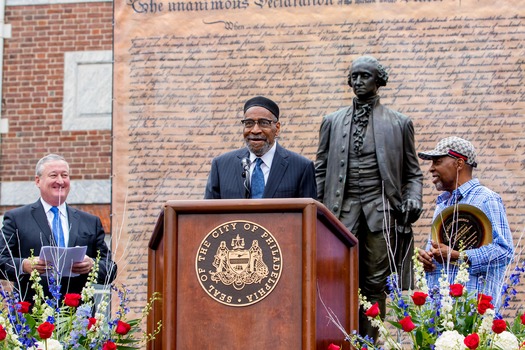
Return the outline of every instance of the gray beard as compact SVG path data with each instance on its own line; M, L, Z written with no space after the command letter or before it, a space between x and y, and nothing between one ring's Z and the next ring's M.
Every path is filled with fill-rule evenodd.
M270 145L267 141L265 144L261 149L257 150L257 151L252 149L248 141L246 141L246 145L248 149L258 157L260 157L262 156L270 150L273 145Z

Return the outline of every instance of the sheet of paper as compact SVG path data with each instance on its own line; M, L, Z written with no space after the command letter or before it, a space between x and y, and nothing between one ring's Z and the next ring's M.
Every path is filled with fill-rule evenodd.
M70 272L72 268L73 263L79 262L83 261L87 248L86 246L68 247L45 246L41 248L40 254L40 258L50 264L56 267L56 271L59 271L62 277L75 277L80 274Z

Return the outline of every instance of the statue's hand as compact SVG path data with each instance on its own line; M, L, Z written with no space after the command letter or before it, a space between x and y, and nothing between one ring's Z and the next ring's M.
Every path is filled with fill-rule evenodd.
M420 201L413 199L409 198L404 201L402 207L402 211L404 218L404 224L407 225L416 221L419 217L422 211L422 207Z

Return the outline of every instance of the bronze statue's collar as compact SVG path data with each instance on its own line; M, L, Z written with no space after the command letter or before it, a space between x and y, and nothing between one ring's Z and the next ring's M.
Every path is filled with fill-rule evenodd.
M379 102L380 96L377 95L365 100L361 100L356 97L354 97L353 102L354 108L356 108L359 106L368 105L372 106L372 108Z

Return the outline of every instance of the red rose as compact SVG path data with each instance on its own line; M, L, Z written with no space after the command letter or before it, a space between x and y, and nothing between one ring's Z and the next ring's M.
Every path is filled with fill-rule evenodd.
M476 332L465 337L464 341L465 347L466 345L468 349L472 350L476 349L479 345L479 336Z
M489 302L489 303L494 299L491 296L480 293L478 296L478 302L484 301L482 302Z
M17 305L18 312L24 313L28 313L31 305L31 303L26 301L20 301L22 302L18 302Z
M328 346L328 349L326 350L339 350L342 349L338 346L332 343Z
M377 302L369 308L365 313L365 315L369 317L374 318L380 314L379 306Z
M115 331L117 334L124 335L128 333L131 328L131 326L127 323L124 322L120 320L118 320Z
M81 297L81 295L80 294L72 293L67 293L69 294L65 294L64 300L64 304L71 307L78 307L80 303Z
M2 341L6 338L7 334L3 326L1 324L0 327L0 341Z
M506 323L504 320L500 319L496 319L494 320L493 321L492 330L497 334L499 334L506 330Z
M428 296L428 294L421 292L414 292L414 293L411 297L415 305L420 306L424 305Z
M480 315L484 315L487 309L492 309L495 307L489 302L479 302L477 308Z
M102 350L117 350L117 348L116 344L109 340L105 342L102 347Z
M450 295L453 297L458 297L462 296L463 292L463 285L459 284L453 284L451 285L450 286Z
M525 315L524 313L521 317L521 322L524 326L525 324Z
M492 303L491 304L492 298L492 297L487 295L481 294L480 294L478 298L478 305L477 307L479 314L483 315L486 311L488 309L494 309L494 307Z
M408 332L410 332L416 328L416 325L412 322L411 317L412 316L406 316L406 317L399 321L399 322L402 327L403 331Z
M41 339L47 339L51 337L55 327L54 325L48 322L45 322L38 326L37 330Z
M96 318L92 317L89 317L88 320L88 330L91 329L91 328L96 322L97 321Z

